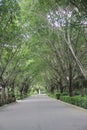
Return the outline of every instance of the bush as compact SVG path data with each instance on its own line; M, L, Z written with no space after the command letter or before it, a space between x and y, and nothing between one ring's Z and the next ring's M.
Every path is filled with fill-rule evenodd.
M60 93L56 93L55 95L57 99L60 99L60 95L62 95Z
M48 96L58 99L60 99L60 96L64 96L69 94L67 92L63 92L62 95L60 92L56 91L53 93L48 93Z
M60 96L60 100L65 101L63 102L71 103L71 104L79 106L84 108L87 109L87 97L76 96L72 97L66 96Z
M0 98L0 106L4 105L4 103Z
M6 104L8 104L16 101L16 98L14 97L11 98L10 96L6 101Z
M68 94L68 92L65 92L61 93L61 96L67 96Z
M10 98L6 98L5 100L0 99L0 106L2 106L6 104L9 104L16 101L16 98L14 97L8 97Z
M80 95L80 92L77 91L77 93L75 90L74 95Z

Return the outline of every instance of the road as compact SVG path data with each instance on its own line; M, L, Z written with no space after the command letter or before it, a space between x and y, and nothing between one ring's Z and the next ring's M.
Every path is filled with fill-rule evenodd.
M62 103L54 99L52 99L44 95L38 95L36 96L32 96L26 99L13 104L8 105L0 108L0 130L87 130L87 113L83 111L81 111L77 109Z

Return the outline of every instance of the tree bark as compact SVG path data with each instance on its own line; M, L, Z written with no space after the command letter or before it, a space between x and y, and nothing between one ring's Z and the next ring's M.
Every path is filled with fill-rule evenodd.
M69 95L70 97L73 96L73 92L72 85L72 67L70 63L69 66L69 89L68 87L69 91Z
M5 87L2 87L2 92L1 97L4 102L5 100L6 95L5 92Z

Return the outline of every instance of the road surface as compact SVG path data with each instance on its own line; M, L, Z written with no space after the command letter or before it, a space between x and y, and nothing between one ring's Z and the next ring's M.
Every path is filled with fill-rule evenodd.
M87 130L87 113L83 111L81 111L77 109L57 101L58 100L52 99L44 95L38 95L36 96L32 96L22 101L19 101L16 103L6 106L0 108L0 130Z

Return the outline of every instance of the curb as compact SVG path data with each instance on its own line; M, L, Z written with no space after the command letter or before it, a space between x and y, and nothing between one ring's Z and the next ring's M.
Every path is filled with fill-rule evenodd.
M57 100L57 101L66 105L70 107L72 107L81 111L86 112L87 112L87 110L85 109L72 104L67 103L60 100Z

